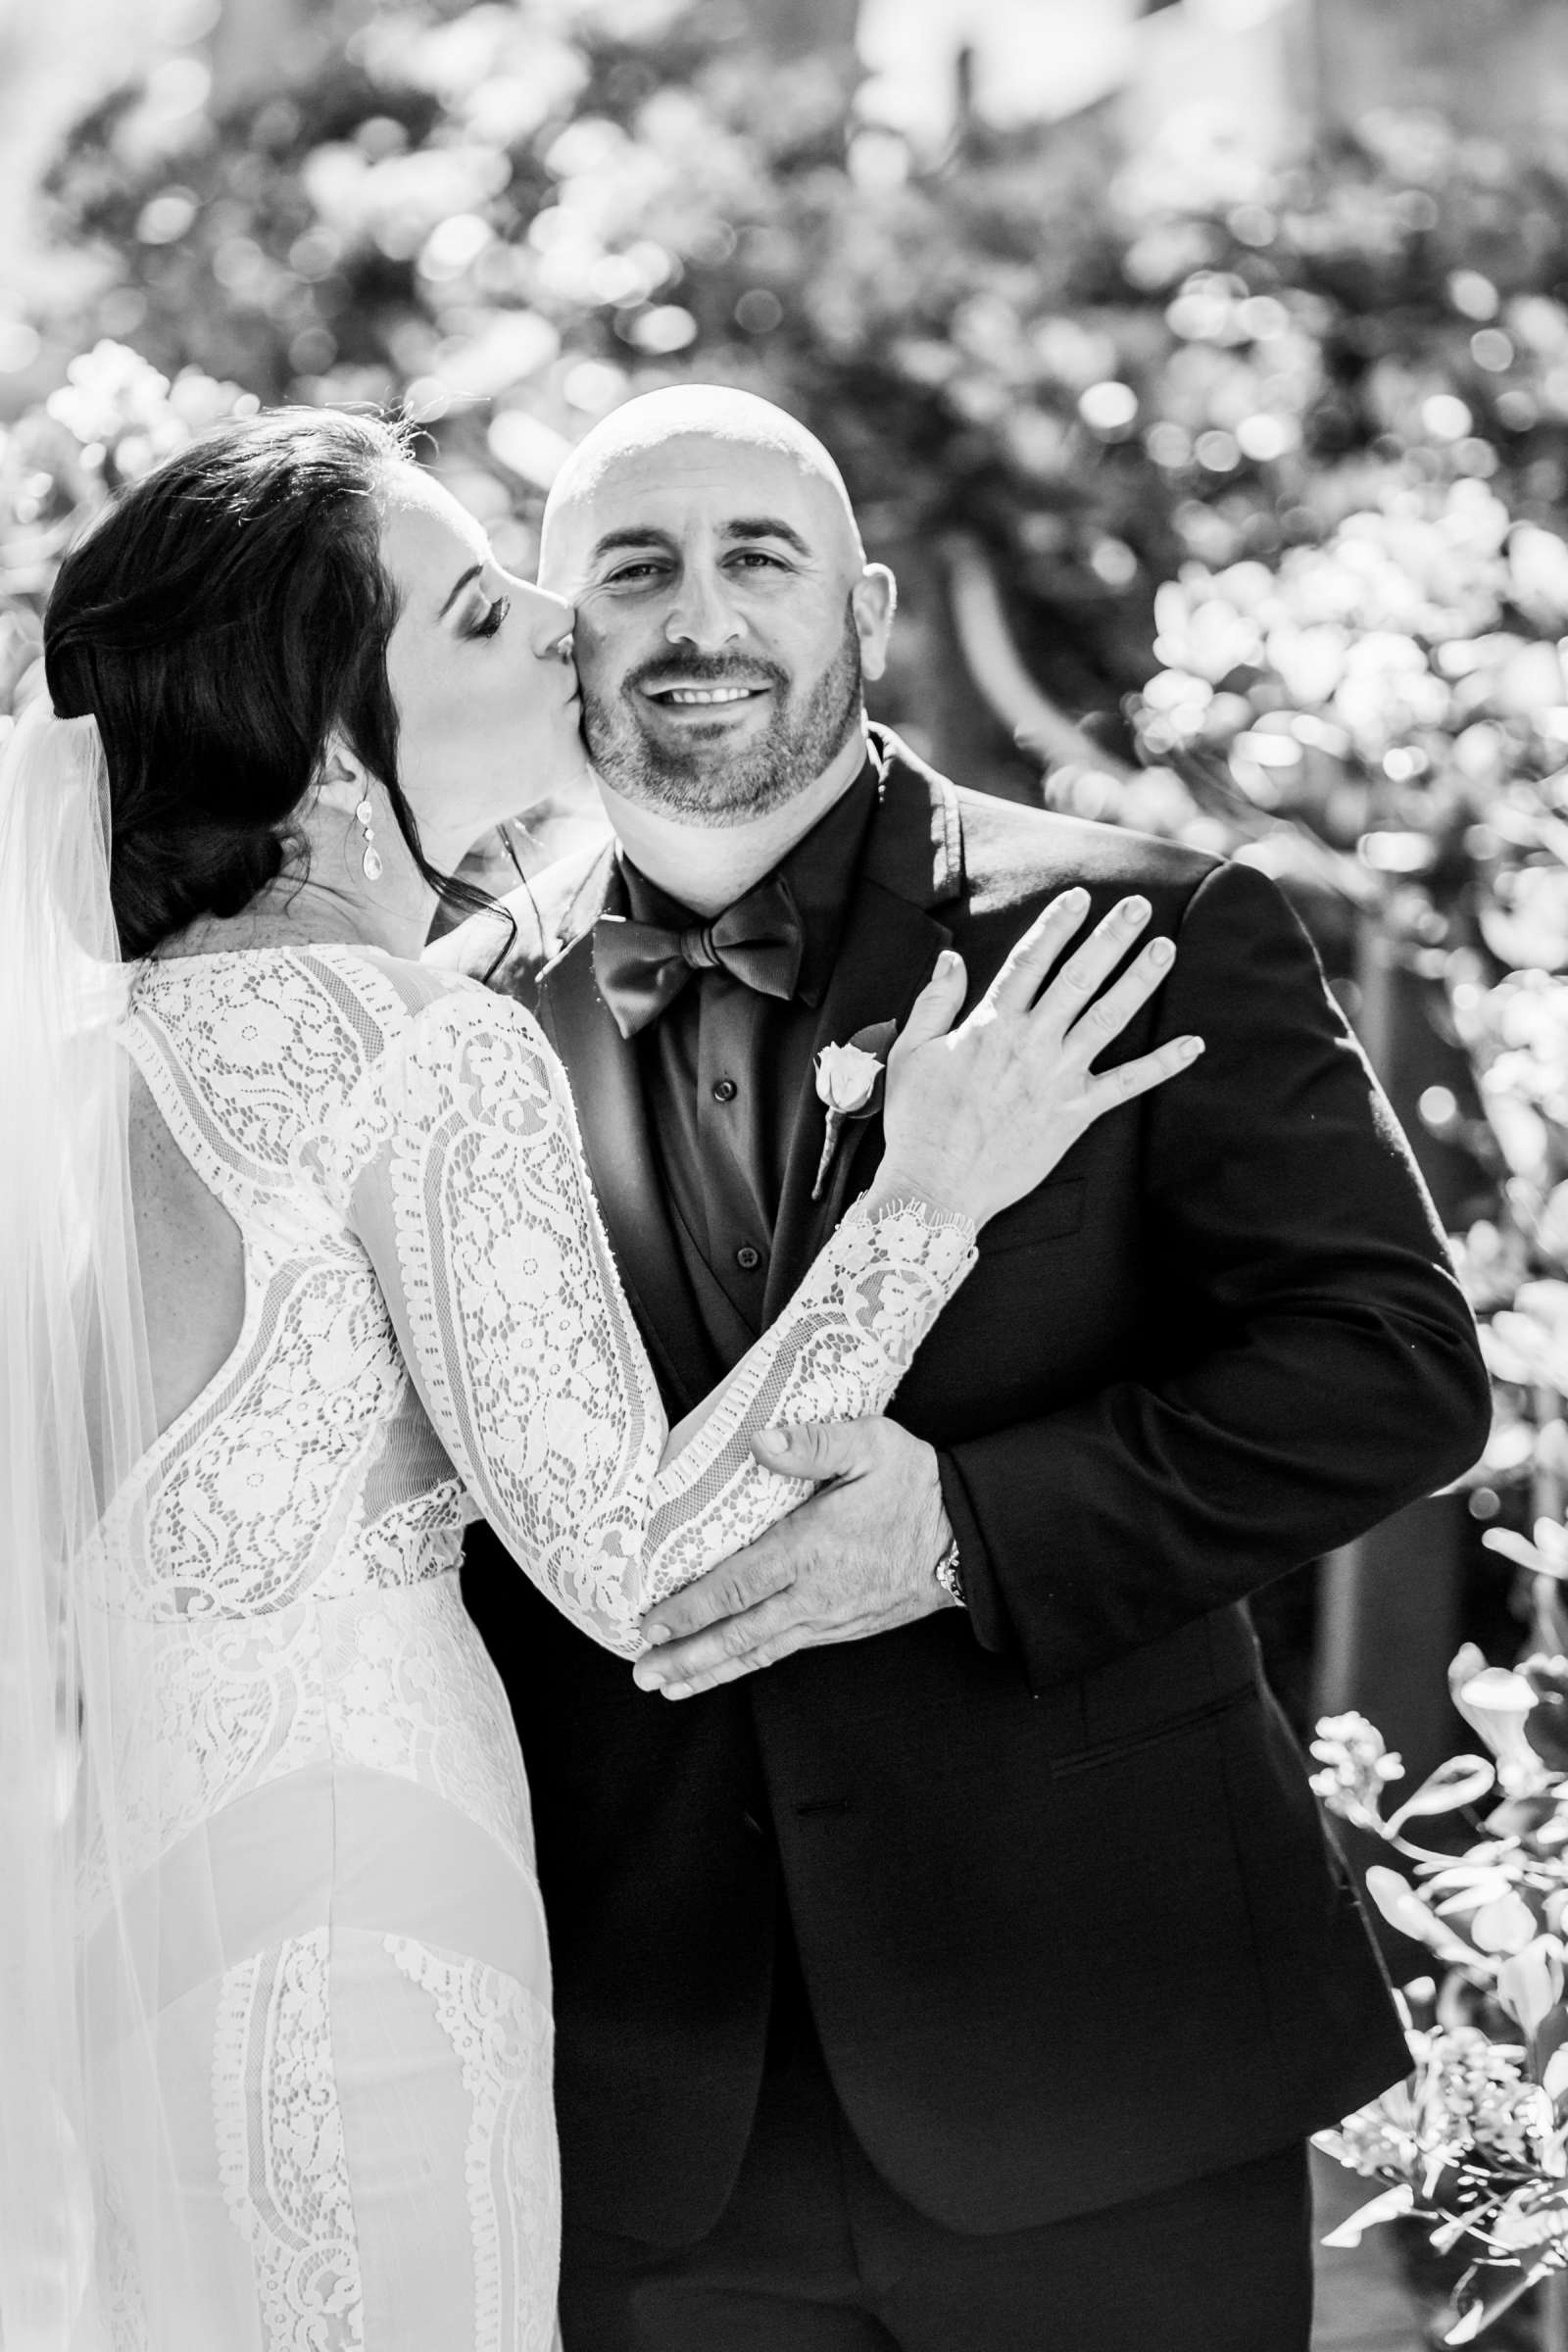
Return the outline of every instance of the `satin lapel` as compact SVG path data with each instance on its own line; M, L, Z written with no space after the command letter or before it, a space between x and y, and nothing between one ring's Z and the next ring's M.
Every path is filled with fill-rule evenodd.
M892 1019L901 1025L952 934L931 913L875 881L863 876L847 913L844 944L822 1001L813 1041L813 1054L828 1043L846 1043L861 1028ZM790 1145L763 1310L770 1323L801 1280L857 1189L862 1189L880 1156L881 1118L847 1122L820 1200L811 1199L825 1133L825 1112L811 1091L802 1098Z
M648 1129L635 1050L619 1033L598 994L593 975L591 928L542 971L537 985L540 1022L567 1070L592 1180L626 1291L651 1352L681 1408L691 1409L720 1377L692 1298L663 1200L662 1183Z
M957 799L951 784L916 760L891 731L873 728L875 755L882 772L880 799L843 929L844 943L819 1009L812 1054L828 1043L846 1043L861 1029L892 1018L901 1025L952 934L943 919L964 891L962 838ZM810 1199L824 1139L825 1113L812 1090L803 1096L790 1146L764 1302L766 1319L776 1317L857 1191L868 1182L881 1152L881 1117L848 1123L819 1200Z

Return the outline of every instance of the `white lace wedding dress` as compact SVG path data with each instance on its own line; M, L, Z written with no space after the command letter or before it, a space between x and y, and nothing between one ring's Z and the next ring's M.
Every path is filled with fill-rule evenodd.
M186 2242L193 2278L178 2351L234 2352L237 2312L257 2352L543 2352L553 2337L559 2199L551 2103L550 1969L520 1756L503 1689L459 1600L460 1535L482 1512L531 1580L591 1638L631 1658L645 1606L753 1538L804 1492L757 1466L746 1440L757 1425L876 1411L972 1258L972 1230L905 1211L846 1221L782 1320L743 1363L697 1434L661 1474L667 1426L588 1190L570 1099L558 1062L525 1012L474 984L353 948L209 955L146 966L124 1036L177 1145L240 1230L247 1283L243 1327L225 1366L160 1439L114 1508L146 1514L145 1581L116 1597L117 1636L133 1650L138 1716L119 1745L121 1873L157 1896L163 1952L155 2005L158 2091L173 2135L175 2185L102 2149L117 2345L144 2344L137 2273L171 2230ZM92 1885L88 1883L84 1984L92 1987Z

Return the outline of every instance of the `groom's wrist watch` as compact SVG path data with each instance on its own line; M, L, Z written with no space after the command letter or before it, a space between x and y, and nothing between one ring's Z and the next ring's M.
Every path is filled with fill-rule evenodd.
M962 1608L967 1606L960 1569L959 1546L956 1538L953 1538L935 1565L934 1574L938 1584L953 1602Z

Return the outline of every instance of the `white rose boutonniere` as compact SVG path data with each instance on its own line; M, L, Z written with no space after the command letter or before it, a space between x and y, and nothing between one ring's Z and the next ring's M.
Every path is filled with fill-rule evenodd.
M821 1049L815 1058L815 1090L826 1110L824 1143L811 1197L820 1200L847 1122L870 1118L880 1108L888 1054L897 1031L897 1023L890 1020L863 1028L845 1044L830 1044Z

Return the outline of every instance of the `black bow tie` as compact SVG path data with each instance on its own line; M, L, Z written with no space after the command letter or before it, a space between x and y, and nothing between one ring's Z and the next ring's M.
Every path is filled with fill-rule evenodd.
M594 929L592 955L596 983L623 1037L629 1038L660 1016L698 970L721 968L758 993L788 1001L796 992L805 946L803 920L787 882L774 875L754 888L710 923L695 923L682 930L617 916L601 916Z

